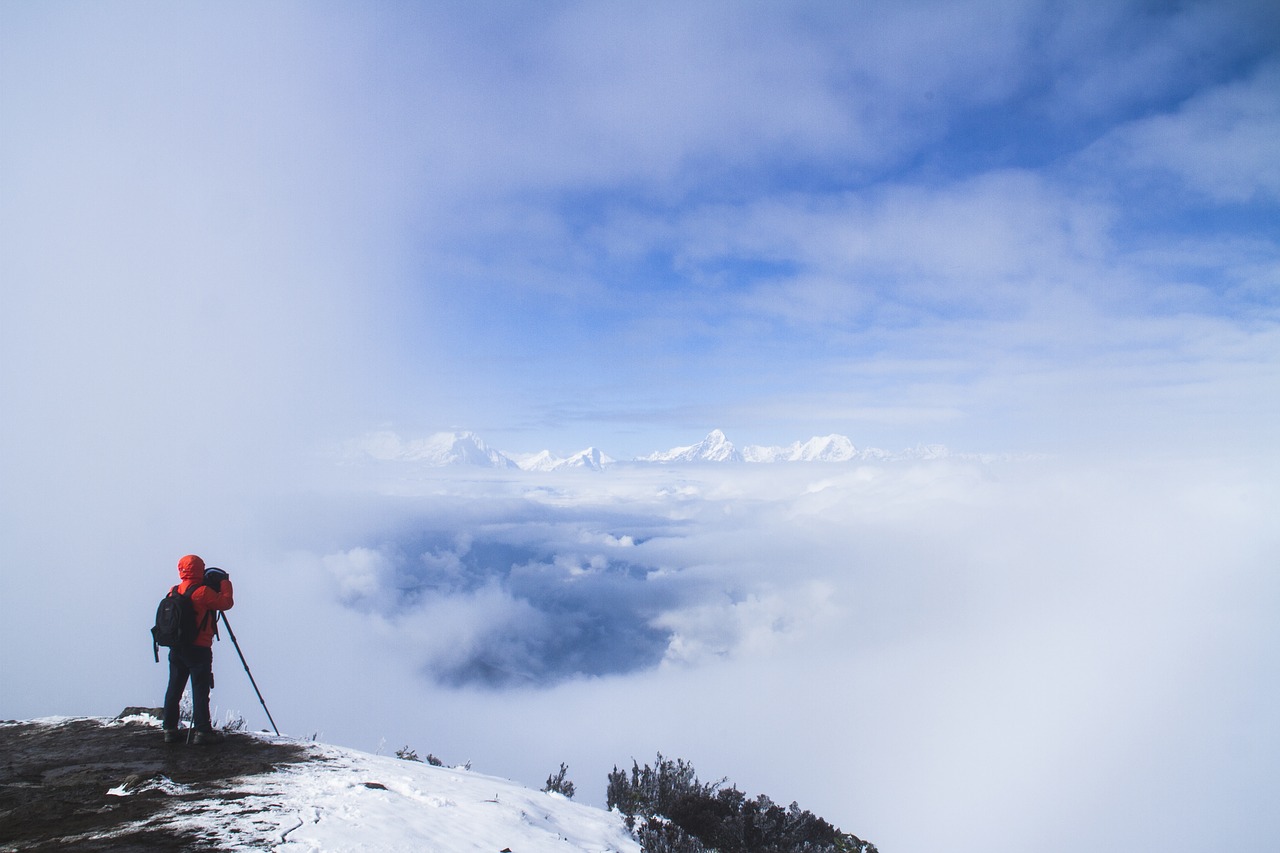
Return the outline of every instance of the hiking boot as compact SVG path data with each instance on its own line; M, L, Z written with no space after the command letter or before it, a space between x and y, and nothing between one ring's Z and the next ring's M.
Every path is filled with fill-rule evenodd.
M185 742L187 738L187 730L178 728L166 728L164 731L164 743L174 743Z
M211 730L196 730L192 742L197 745L210 745L222 743L225 739L225 735L220 732Z

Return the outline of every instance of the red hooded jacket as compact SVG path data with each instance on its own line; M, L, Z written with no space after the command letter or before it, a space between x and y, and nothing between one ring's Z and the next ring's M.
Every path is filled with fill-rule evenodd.
M216 617L205 618L210 610L223 611L231 609L234 604L232 584L229 579L223 579L220 585L220 592L208 586L201 586L190 596L195 610L196 624L201 627L193 644L197 646L212 647ZM181 581L177 588L180 593L184 593L193 585L203 581L205 569L204 561L196 555L187 555L178 560L178 571Z

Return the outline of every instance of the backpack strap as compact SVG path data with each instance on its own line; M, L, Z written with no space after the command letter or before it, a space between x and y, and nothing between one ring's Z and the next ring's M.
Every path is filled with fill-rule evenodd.
M220 640L217 625L217 609L209 608L206 612L198 625L196 629L197 635L202 632L212 616L213 622L213 636ZM194 605L193 598L194 593L197 589L208 585L205 581L201 580L195 583L184 593Z
M217 610L211 608L206 611L197 628L197 635L201 630L202 632L212 617L213 623L213 636L220 640L217 627Z

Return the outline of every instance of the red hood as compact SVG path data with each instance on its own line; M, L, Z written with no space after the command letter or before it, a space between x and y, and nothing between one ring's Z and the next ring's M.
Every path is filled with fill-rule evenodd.
M199 556L193 555L187 555L178 560L178 571L179 575L182 580L198 580L203 579L205 568L204 562Z

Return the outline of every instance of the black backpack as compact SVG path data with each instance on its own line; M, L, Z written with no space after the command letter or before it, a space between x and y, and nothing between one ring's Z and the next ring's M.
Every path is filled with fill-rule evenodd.
M153 652L156 662L159 662L158 650L160 646L173 647L193 643L200 629L212 614L216 620L216 611L207 611L201 625L196 624L195 610L191 597L199 587L206 585L202 582L193 584L185 593L180 593L177 586L173 587L157 606L155 623L151 630L153 637Z

